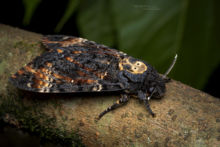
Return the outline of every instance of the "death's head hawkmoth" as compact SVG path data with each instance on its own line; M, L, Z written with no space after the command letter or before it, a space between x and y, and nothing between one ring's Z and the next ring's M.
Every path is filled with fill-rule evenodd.
M114 109L128 101L131 95L134 95L144 102L148 111L153 115L154 115L148 103L151 97L159 98L163 97L165 90L165 84L168 80L167 76L176 61L177 55L167 72L161 76L157 72L151 65L146 62L130 56L122 52L94 42L86 39L71 36L55 35L50 35L43 38L42 42L47 51L42 54L16 72L15 74L11 76L10 81L17 87L23 90L44 93L67 93L90 92L111 92L117 91L121 92L121 98L111 106L101 113L98 118L99 119L106 113L113 109Z

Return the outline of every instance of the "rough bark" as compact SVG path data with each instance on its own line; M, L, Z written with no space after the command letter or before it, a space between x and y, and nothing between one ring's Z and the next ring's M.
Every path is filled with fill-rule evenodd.
M94 120L97 115L119 98L117 94L112 95L98 94L94 95L88 94L41 94L29 92L19 91L12 85L8 81L9 76L30 61L36 56L44 51L40 43L41 35L0 24L0 80L1 84L0 91L0 119L19 128L23 128L35 133L38 133L41 137L53 140L63 141L72 145L99 146L191 146L220 146L220 100L205 93L173 80L167 84L167 91L165 97L160 100L150 100L151 106L156 115L156 118L151 117L142 103L135 99L131 99L127 105L105 115L100 121L96 122Z

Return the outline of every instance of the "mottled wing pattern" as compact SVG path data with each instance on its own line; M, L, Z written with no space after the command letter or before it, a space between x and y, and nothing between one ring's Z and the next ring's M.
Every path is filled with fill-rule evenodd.
M44 36L42 40L42 44L46 47L46 49L52 50L50 49L56 49L62 47L62 48L66 48L78 46L86 46L84 45L89 43L87 42L91 42L93 41L89 41L86 39L72 36L58 35L46 35L48 36ZM92 44L96 44L95 42ZM85 43L86 42L88 43Z
M123 85L118 81L118 74L119 70L118 64L121 59L126 55L118 51L85 39L69 36L60 36L48 36L43 38L43 44L49 51L45 52L40 56L36 57L33 61L22 68L10 78L11 82L16 86L21 89L38 92L57 93L87 92L108 91L118 91L124 89Z

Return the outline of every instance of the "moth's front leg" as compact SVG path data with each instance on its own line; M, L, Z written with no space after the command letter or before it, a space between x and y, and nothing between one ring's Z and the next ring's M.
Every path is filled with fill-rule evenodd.
M113 105L109 107L101 113L99 115L97 119L98 120L102 118L100 117L102 117L107 113L110 111L115 109L124 104L128 102L129 98L126 94L123 94L120 99L116 101Z
M150 106L149 101L146 96L146 92L144 92L140 90L139 92L138 90L138 98L143 101L149 113L150 113L154 118L155 114L152 110Z

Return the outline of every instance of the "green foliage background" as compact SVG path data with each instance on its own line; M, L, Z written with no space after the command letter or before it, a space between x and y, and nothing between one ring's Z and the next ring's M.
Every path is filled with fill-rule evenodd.
M147 61L154 66L160 73L164 73L173 59L176 53L178 54L178 61L170 75L174 79L179 80L194 87L202 89L207 80L210 75L220 62L219 53L220 55L220 46L218 42L220 32L219 30L220 22L218 18L220 14L220 9L217 8L218 2L217 0L80 0L69 0L67 4L66 9L63 13L63 17L59 21L54 31L58 33L64 27L66 22L71 18L74 13L76 14L77 29L80 33L80 36L96 41L121 50L133 56ZM23 0L25 11L23 22L26 26L31 22L31 18L37 8L40 4L42 0Z

